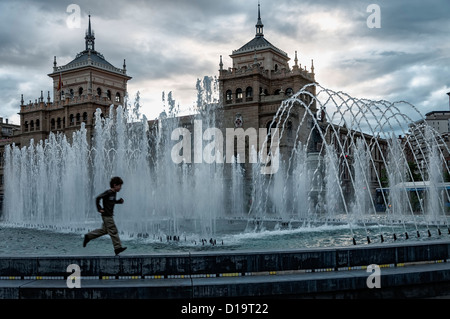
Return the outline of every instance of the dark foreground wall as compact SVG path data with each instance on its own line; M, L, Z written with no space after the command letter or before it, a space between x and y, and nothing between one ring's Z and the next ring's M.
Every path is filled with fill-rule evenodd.
M148 299L250 297L341 298L406 298L450 296L450 241L431 241L429 242L355 246L351 247L330 249L307 249L284 251L253 251L189 253L109 257L105 256L20 257L0 257L0 299L24 299L45 298L50 299L95 298ZM80 265L82 289L68 289L66 279L70 274L66 271L69 264ZM367 265L378 264L381 270L381 289L369 289L367 283L368 276Z
M68 277L67 266L71 264L76 264L80 266L82 276L163 276L167 278L172 276L209 275L232 274L238 273L242 275L263 272L277 272L297 270L309 271L340 270L352 267L364 267L372 264L397 266L404 264L431 261L445 261L450 258L450 241L428 241L430 242L354 246L345 248L323 249L306 249L279 251L227 251L160 254L142 255L100 256L22 257L0 257L0 276L59 276Z

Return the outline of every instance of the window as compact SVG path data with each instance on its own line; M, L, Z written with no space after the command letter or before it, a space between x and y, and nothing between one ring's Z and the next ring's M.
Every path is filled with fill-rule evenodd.
M247 87L246 90L246 99L247 101L251 101L253 96L253 88L251 87Z
M87 114L85 111L83 114L83 122L87 123Z
M100 98L101 97L102 91L100 87L98 88L97 89L97 94Z
M109 90L107 90L107 99L110 100L111 100L111 91Z
M73 100L74 96L74 90L72 89L70 89L69 93L70 91L70 98L72 98Z
M241 88L238 88L236 91L236 96L237 102L242 101L243 97L243 92Z
M31 120L30 125L30 131L33 131L34 129L34 122L35 121Z
M40 128L40 121L38 118L35 123L36 123L36 129L39 130Z
M275 71L278 71L278 64L275 64Z
M115 98L115 102L120 102L121 101L120 97L121 98L120 94L121 93L117 92Z
M57 125L57 129L61 129L61 118L57 118L56 125Z
M230 103L232 100L232 92L231 90L227 90L226 93L226 101Z
M289 96L293 94L294 93L292 88L288 88L286 91L286 95Z
M74 124L74 115L72 114L70 114L69 119L69 126L75 125Z
M81 97L83 93L83 88L81 87L79 87L78 92L79 96Z
M81 116L80 113L77 113L76 116L76 124L79 125L80 123Z
M55 128L55 120L53 117L51 120L51 130L54 130Z
M287 136L288 138L292 138L293 136L293 126L292 121L288 121L287 124Z

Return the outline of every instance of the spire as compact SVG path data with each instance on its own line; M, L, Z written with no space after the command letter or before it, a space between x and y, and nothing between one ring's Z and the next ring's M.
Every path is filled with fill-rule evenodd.
M88 29L86 32L85 40L86 46L86 50L90 50L94 51L95 49L94 45L95 43L95 38L94 33L91 28L90 13L89 15L89 20Z
M222 71L223 70L223 66L222 55L220 55L220 61L219 65L220 69L218 70Z
M256 36L258 37L262 37L264 36L263 32L263 28L264 26L261 19L260 8L260 4L258 1L258 19L257 23L255 27L256 27Z
M90 15L89 13L89 17L88 30L88 34L91 35L92 34L91 27Z

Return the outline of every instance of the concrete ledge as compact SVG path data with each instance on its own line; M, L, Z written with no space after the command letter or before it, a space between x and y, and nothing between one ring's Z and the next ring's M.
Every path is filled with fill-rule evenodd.
M66 271L68 265L75 264L80 266L82 276L93 276L101 278L103 276L138 276L144 278L148 276L159 276L167 278L173 276L210 275L218 275L230 273L249 274L264 272L275 272L295 270L315 271L320 270L337 270L355 267L367 266L371 264L386 265L394 265L433 261L447 261L450 257L450 241L430 241L393 244L366 245L329 249L306 249L279 251L224 251L142 255L100 256L26 257L6 256L0 257L0 277L9 276L27 277L32 276L61 276L65 277L69 275Z
M81 288L68 289L65 280L0 280L0 296L4 299L185 299L208 298L232 298L236 297L253 298L369 298L411 298L434 297L444 295L450 295L450 263L443 263L382 269L381 276L381 289L369 289L366 284L368 273L363 270L264 276L229 277L172 279L156 280L147 279L127 280L81 280Z
M279 251L225 251L172 254L104 256L24 257L0 257L0 298L5 299L100 299L104 298L137 299L166 299L244 297L277 297L314 298L318 297L341 298L375 297L380 298L450 295L450 241L429 241L431 242L369 245L326 249L306 249ZM81 270L82 289L68 289L65 280L70 274L65 271L70 264L78 264ZM377 263L381 268L381 289L367 289L366 280L370 274L366 272L366 266Z

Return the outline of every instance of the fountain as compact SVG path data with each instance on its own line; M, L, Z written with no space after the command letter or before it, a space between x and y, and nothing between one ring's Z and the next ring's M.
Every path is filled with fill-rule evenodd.
M108 118L96 112L94 139L88 140L84 124L71 138L52 134L46 141L31 141L30 145L20 149L13 144L5 149L5 196L1 225L3 229L20 228L79 235L98 226L99 220L94 203L94 196L104 191L111 176L120 175L125 182L121 195L125 200L125 205L118 207L115 218L125 240L158 244L171 243L162 249L177 249L210 246L240 249L266 248L275 242L280 247L321 247L403 240L422 240L443 235L442 229L448 229L448 184L443 181L448 168L442 165L447 147L441 136L428 127L418 127L412 118L423 118L417 108L405 102L374 101L354 98L342 92L335 92L315 84L309 84L281 104L273 119L280 142L292 145L281 155L279 147L271 148L274 139L270 134L258 137L264 142L258 152L253 146L245 163L238 157L233 157L231 163L225 160L226 149L219 149L217 142L204 148L205 140L193 139L193 161L174 162L173 155L180 155L180 149L174 149L179 133L186 133L172 103L169 113L151 122L139 114L139 107L111 107ZM192 132L201 134L217 125L221 107L209 97L205 107L192 117L190 124L202 124ZM297 127L289 126L289 118L300 108L305 109ZM275 165L275 159L280 160L275 174L262 174L262 169ZM209 160L195 161L197 150L207 155L216 152ZM261 158L269 145L271 164ZM316 86L317 95L312 95L308 89L312 85ZM183 156L192 155L183 150ZM397 135L406 136L401 141Z

